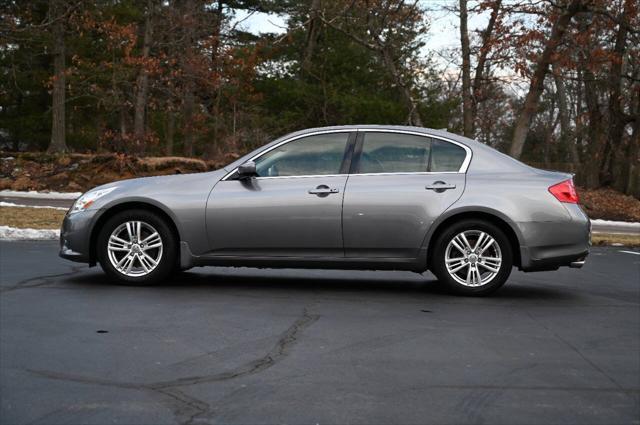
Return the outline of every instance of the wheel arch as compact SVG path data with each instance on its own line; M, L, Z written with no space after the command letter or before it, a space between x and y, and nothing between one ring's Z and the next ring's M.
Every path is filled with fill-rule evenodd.
M453 211L442 217L434 225L425 239L426 255L426 262L427 268L430 268L431 255L436 241L439 236L446 228L454 223L467 219L485 220L495 225L503 231L509 240L513 255L514 265L520 268L522 264L521 248L521 237L516 225L509 219L499 212L491 209L482 208L480 209L464 209Z
M176 243L179 245L181 239L179 230L173 217L164 208L147 201L138 200L134 201L128 201L109 206L97 219L93 225L90 233L89 244L89 265L94 266L97 261L97 241L100 231L105 223L116 214L123 211L135 209L145 210L159 215L168 225L173 235L176 239Z

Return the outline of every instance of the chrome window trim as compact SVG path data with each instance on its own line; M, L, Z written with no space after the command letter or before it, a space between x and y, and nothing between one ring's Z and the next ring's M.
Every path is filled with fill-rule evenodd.
M418 136L438 139L462 147L466 153L466 157L458 171L434 172L406 172L384 173L364 173L342 174L318 175L282 176L275 176L255 177L256 180L277 179L304 178L330 177L351 176L360 176L403 175L421 175L444 174L466 174L472 157L472 151L468 146L450 139L444 137L416 131L391 129L371 128L356 128L354 129L341 129L327 130L307 133L286 139L263 151L248 159L247 161L253 161L263 155L278 147L290 142L306 137L324 134L362 132L381 132L413 135ZM238 168L236 168L224 176L220 181L225 181L236 172Z
M305 178L317 178L322 177L326 178L333 177L345 177L350 175L348 174L329 174L325 175L311 175L289 176L274 176L254 177L254 179L258 180L281 179Z
M393 172L371 173L354 173L348 175L350 176L373 176L396 175L423 175L446 174L465 174L459 171L448 171L444 172Z

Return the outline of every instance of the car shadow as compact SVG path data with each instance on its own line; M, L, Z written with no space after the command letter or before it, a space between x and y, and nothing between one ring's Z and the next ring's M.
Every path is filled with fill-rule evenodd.
M430 272L423 275L406 272L342 271L300 270L277 270L241 269L208 268L177 273L164 283L150 288L142 286L130 286L126 288L158 290L213 289L223 291L270 291L289 294L310 292L364 294L385 293L399 295L424 295L461 298L454 295L443 286ZM489 297L490 299L509 300L533 300L570 301L577 300L579 295L564 288L557 288L512 282L508 282L505 286ZM122 287L112 281L104 274L97 270L94 272L78 274L64 279L66 283L85 286Z

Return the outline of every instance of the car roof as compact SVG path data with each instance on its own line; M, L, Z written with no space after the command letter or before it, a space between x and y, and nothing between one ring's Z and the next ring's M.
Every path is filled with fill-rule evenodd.
M426 135L433 135L449 139L472 147L488 147L485 145L475 140L449 132L443 129L436 129L424 127L401 125L362 124L351 125L329 126L308 128L290 133L278 138L278 141L299 135L324 131L354 131L370 129L381 130L401 131L423 133Z

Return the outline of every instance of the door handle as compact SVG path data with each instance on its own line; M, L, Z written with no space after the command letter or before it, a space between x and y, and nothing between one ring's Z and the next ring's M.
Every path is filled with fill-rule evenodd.
M438 193L440 193L450 189L455 189L457 185L453 184L447 184L446 182L440 181L435 181L432 185L428 185L424 188L427 190L432 190Z
M339 189L335 188L329 188L329 187L325 185L321 185L313 189L309 190L308 192L309 194L320 195L326 195L335 193L339 193Z

